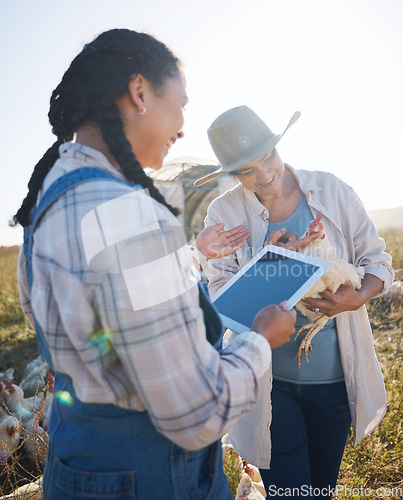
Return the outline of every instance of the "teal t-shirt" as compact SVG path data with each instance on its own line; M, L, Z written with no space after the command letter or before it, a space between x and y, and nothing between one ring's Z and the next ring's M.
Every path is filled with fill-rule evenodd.
M300 338L295 341L295 335L302 326L310 321L297 310L296 331L287 344L273 350L272 359L273 379L302 384L317 384L334 383L344 380L337 335L336 323L334 319L329 319L325 326L314 338L312 342L312 350L309 354L309 364L306 360L303 352L302 365L298 368L298 362L295 358L300 344ZM304 235L309 223L313 217L304 194L301 194L301 199L297 208L289 219L276 223L269 222L266 238L276 229L286 228L288 232L294 232L300 237Z

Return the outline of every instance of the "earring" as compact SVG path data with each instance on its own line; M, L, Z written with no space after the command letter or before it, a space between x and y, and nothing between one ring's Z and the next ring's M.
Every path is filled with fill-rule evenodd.
M138 112L139 115L144 115L146 113L146 109L144 105L143 108L141 112Z

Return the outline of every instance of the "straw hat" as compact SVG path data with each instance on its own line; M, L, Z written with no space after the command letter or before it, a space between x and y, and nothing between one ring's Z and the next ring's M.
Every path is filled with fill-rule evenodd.
M194 186L198 187L219 176L231 172L248 163L273 150L286 131L297 121L300 116L300 111L295 112L284 131L279 135L274 134L269 128L251 109L246 106L240 106L229 110L220 115L212 124L208 130L209 141L220 164L220 168L216 171L195 181Z

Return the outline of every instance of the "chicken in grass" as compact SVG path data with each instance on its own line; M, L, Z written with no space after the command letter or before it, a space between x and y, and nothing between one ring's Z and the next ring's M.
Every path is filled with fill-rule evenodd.
M361 288L361 282L364 276L364 268L355 266L341 259L336 256L334 250L330 245L325 235L324 227L321 221L322 217L322 213L318 212L315 220L310 223L306 232L305 236L315 233L322 233L321 237L316 239L307 246L297 249L298 252L329 261L333 264L321 278L296 305L297 309L311 321L302 327L296 335L295 340L305 334L302 340L296 357L300 367L302 362L302 355L304 351L306 358L309 363L309 351L312 351L312 340L315 336L325 325L329 317L319 311L313 312L304 305L305 298L321 298L320 294L326 290L334 293L348 281L349 281L356 290Z

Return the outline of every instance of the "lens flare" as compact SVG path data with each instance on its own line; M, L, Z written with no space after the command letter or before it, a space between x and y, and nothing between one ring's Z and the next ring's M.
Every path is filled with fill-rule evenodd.
M100 353L101 357L106 355L112 350L112 346L114 334L113 330L109 328L105 328L97 331L91 334L90 341L90 345L97 347Z
M68 391L58 391L56 394L56 398L60 400L61 403L67 406L72 406L73 404L73 399L71 395Z

